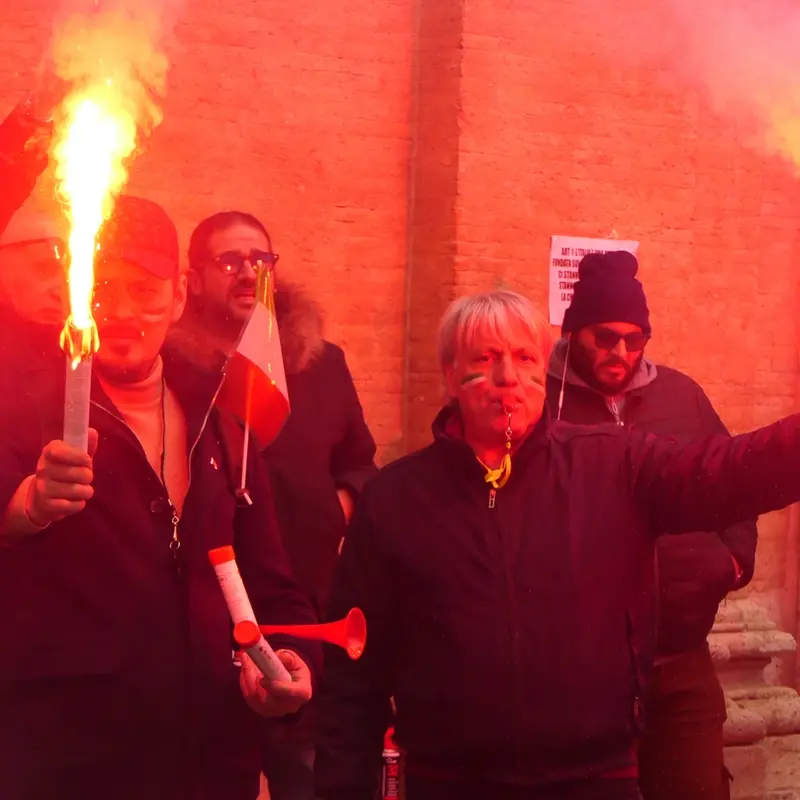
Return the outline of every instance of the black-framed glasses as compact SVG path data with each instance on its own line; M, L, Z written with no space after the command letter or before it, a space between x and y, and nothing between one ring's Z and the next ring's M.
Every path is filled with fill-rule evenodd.
M247 254L237 251L226 251L214 258L212 263L227 276L238 276L247 264L255 272L264 269L272 272L279 259L279 255L268 251L253 249Z
M650 337L642 332L634 332L626 334L621 334L613 330L605 328L600 328L593 331L595 345L600 349L611 351L615 349L620 341L624 341L627 352L638 352L644 349Z

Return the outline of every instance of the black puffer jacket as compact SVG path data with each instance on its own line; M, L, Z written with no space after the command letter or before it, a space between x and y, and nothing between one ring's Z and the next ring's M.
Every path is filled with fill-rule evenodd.
M387 467L366 485L347 535L328 610L334 619L356 605L364 610L370 635L364 655L356 662L332 648L326 653L325 680L318 711L317 794L325 800L371 800L391 696L397 701L396 741L408 751L408 768L458 772L464 776L535 786L600 775L634 764L641 680L631 632L631 613L639 609L641 579L651 564L656 533L721 528L800 499L800 415L747 435L707 437L682 447L643 432L611 425L578 427L543 419L513 455L513 472L491 508L483 470L469 446L447 432L447 410L439 421L434 444Z
M374 464L375 444L366 423L356 390L342 349L325 341L321 354L301 372L286 375L292 410L283 430L263 454L276 498L276 511L286 547L295 575L318 610L324 609L346 524L337 493L340 488L347 489L353 498L357 498L365 483L377 470Z
M659 620L657 652L661 656L687 652L702 645L711 629L719 604L729 592L745 586L753 576L757 538L755 519L721 529L714 533L701 532L659 540L657 550L659 594ZM640 428L644 431L670 437L695 437L728 433L701 387L685 374L671 368L645 362L624 396L624 403L616 418L605 397L587 386L568 369L560 420L575 424L590 425L613 423ZM563 373L565 342L560 342L554 352L547 384L548 403L554 418L559 415L558 404ZM736 564L742 573L737 581Z

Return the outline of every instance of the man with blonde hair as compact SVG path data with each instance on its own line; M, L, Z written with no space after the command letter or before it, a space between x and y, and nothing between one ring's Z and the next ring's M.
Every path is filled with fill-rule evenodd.
M396 702L396 739L407 754L406 800L487 800L637 800L636 755L645 667L633 631L649 600L644 576L651 575L655 535L716 528L786 505L800 498L800 415L735 439L721 436L680 444L619 426L576 427L553 422L544 406L544 383L551 343L546 322L526 299L509 291L497 291L460 299L447 310L440 329L441 366L450 400L434 422L434 443L384 468L364 489L348 531L329 608L332 619L359 605L366 614L370 639L362 659L354 662L330 648L320 706L316 775L318 795L325 800L372 800L391 696Z

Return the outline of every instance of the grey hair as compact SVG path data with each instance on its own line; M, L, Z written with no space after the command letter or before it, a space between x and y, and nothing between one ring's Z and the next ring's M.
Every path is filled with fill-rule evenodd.
M488 331L502 339L507 337L511 329L522 330L529 334L540 350L544 364L548 364L553 344L551 330L546 318L532 302L522 295L512 291L502 289L462 297L452 302L445 312L439 325L438 338L439 359L442 369L450 367L456 362L459 353L465 346L469 346L479 333Z

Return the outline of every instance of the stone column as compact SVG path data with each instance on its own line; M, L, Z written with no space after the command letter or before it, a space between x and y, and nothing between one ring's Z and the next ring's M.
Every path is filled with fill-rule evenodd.
M720 608L715 625L709 638L712 653L726 697L728 717L724 730L726 764L733 775L732 796L735 800L800 800L800 697L794 688L778 685L778 665L781 658L794 653L796 645L793 635L779 629L756 596L729 599Z
M464 0L415 0L416 28L412 93L409 189L407 284L407 374L405 420L405 449L410 452L431 442L431 423L443 400L443 386L436 345L436 333L440 317L455 295L457 250L459 237L457 208L460 182L461 92Z

